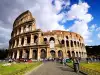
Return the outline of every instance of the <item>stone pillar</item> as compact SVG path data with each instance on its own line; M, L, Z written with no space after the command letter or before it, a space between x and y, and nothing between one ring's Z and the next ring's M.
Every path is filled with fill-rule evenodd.
M41 51L39 47L38 49L38 60L40 60L40 55Z
M47 51L47 58L50 58L50 48L48 46Z
M21 37L19 37L19 43L18 45L20 48L21 44Z
M31 24L33 25L30 27L32 27L32 31L34 31L36 29L35 22Z
M41 44L41 33L39 33L38 38L38 44Z
M59 51L55 50L56 58L58 58L58 52Z
M35 44L34 43L34 35L31 34L31 45Z
M22 25L21 29L21 33L23 33L24 29Z
M24 40L24 46L26 46L27 42L27 37L25 35Z
M33 51L30 47L29 55L29 59L31 59L33 54Z
M15 42L14 49L17 45L17 40L15 40Z
M17 28L17 35L19 35L19 30Z
M19 50L17 50L17 59L19 59Z
M12 59L13 57L14 59L15 54L13 51Z
M26 53L24 49L22 52L22 58L25 58L25 53Z

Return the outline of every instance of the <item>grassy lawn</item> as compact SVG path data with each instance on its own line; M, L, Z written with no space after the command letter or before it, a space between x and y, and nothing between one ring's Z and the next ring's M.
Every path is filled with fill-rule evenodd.
M26 72L40 65L41 64L43 63L41 62L35 62L31 63L20 63L12 64L9 66L2 66L3 63L0 63L0 75L22 75Z
M100 63L87 63L89 64L85 63L84 63L79 64L83 67L87 68L88 70L88 68L94 70L99 71L100 73Z
M85 63L80 63L80 70L88 74L89 75L95 75L93 74L97 75L100 75L100 62L87 63L83 62ZM69 66L73 67L73 63L68 63Z

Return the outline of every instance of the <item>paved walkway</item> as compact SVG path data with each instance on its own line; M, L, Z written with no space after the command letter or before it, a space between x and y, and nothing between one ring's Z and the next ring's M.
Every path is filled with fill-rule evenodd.
M73 69L71 69L71 68L67 66L63 66L62 64L59 64L55 62L47 62L45 63L37 69L32 71L29 75L81 75L83 74L78 74L73 71Z

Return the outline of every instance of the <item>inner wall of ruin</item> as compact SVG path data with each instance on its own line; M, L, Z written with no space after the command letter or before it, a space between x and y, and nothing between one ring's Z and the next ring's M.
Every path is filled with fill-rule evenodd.
M46 59L50 58L48 59L57 58L72 58L77 57L86 58L87 56L86 50L85 48L84 41L83 37L76 33L72 32L64 31L60 30L56 30L44 32L40 29L36 29L36 21L34 17L32 15L30 11L26 11L24 12L16 18L15 22L14 20L13 29L11 34L11 38L9 42L9 57L16 59L25 58L38 60L42 59Z

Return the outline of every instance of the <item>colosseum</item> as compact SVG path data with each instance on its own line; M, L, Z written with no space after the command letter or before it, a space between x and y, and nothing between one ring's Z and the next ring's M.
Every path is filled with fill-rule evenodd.
M10 54L9 54L11 58L17 59L24 58L36 60L57 58L67 58L65 57L69 58L76 57L86 58L87 56L87 55L84 43L84 39L79 34L72 32L59 30L55 30L44 32L40 29L36 29L36 21L34 17L32 17L32 15L30 11L28 10L24 12L17 17L13 24L13 29L11 34L11 38L9 42L9 50Z

